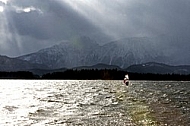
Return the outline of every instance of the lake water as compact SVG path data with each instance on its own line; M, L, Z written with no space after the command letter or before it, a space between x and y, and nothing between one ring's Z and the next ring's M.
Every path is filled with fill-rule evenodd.
M45 125L47 126L52 125L61 126L190 126L190 82L170 81L131 81L128 87L124 85L122 80L0 80L0 126L34 126Z

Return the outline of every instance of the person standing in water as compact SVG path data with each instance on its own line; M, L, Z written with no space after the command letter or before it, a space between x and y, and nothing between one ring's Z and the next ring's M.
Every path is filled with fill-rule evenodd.
M129 78L128 74L126 74L124 79L124 83L128 86L129 84Z

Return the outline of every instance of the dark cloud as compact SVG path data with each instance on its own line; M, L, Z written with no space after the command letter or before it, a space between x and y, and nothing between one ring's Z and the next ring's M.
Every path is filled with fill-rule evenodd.
M61 1L47 0L41 0L43 1L35 0L32 1L28 0L19 1L21 0L12 0L6 5L6 9L4 17L8 21L7 25L3 27L7 29L5 30L10 33L12 41L4 41L4 45L10 47L14 42L19 44L14 48L16 53L13 53L13 55L19 55L32 52L42 48L47 47L61 41L71 39L72 37L81 36L87 35L92 37L94 39L95 37L97 41L101 40L103 41L108 39L101 30L92 24L82 17L72 9L65 4L60 4ZM6 54L10 55L12 51L7 49L8 53ZM19 39L15 40L15 35ZM0 53L7 51L2 50Z
M10 0L6 2L8 3L0 2L0 6L3 6L5 12L0 12L0 26L1 30L0 34L1 38L0 45L0 54L19 55L32 52L37 50L54 44L63 40L67 40L77 36L88 36L100 43L104 43L113 39L117 39L125 37L140 37L144 36L151 37L159 36L164 34L171 37L175 36L175 40L168 42L168 45L184 48L185 50L184 44L189 45L190 22L190 18L189 14L190 10L190 1L186 0L142 0L144 1L136 0L95 0L91 1L83 0ZM10 50L14 44L15 49Z
M23 12L19 13L14 11L9 12L10 16L9 15L10 20L13 20L14 25L16 28L19 34L24 35L28 35L34 37L38 39L50 39L52 38L56 40L67 39L72 36L69 35L79 34L83 34L87 33L92 30L95 30L95 28L81 17L78 16L77 13L73 12L73 10L69 9L67 6L61 5L57 2L53 2L51 1L47 4L48 1L46 1L46 5L41 5L41 7L45 6L44 8L40 8L40 14L38 11L34 11L28 12L29 13Z

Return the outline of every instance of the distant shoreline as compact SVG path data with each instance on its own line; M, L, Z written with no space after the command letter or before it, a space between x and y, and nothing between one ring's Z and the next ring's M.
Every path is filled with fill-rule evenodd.
M144 73L135 73L124 71L119 70L115 69L95 69L85 70L87 69L79 70L74 70L70 69L72 70L67 70L63 72L54 72L41 75L43 76L36 75L31 72L27 71L6 72L0 72L0 79L34 79L45 80L43 79L52 80L59 80L57 79L64 80L98 80L96 79L105 80L123 80L125 74L128 73L129 75L130 80L144 80L163 81L190 81L190 75L172 74L162 74Z

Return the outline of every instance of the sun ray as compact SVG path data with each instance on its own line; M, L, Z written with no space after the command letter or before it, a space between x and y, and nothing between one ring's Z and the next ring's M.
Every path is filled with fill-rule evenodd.
M106 34L115 39L116 38L118 38L117 32L118 30L122 31L126 31L125 30L128 24L125 21L127 16L117 11L123 6L129 7L125 5L124 6L122 2L115 2L113 3L109 1L103 1L103 2L99 0L62 0L63 3L68 5L74 10L89 21L90 22L100 29ZM122 26L126 26L126 27L124 27ZM109 4L109 8L108 6ZM126 34L125 32L124 34Z
M1 28L0 33L0 39L1 37L0 44L0 53L2 53L2 54L6 52L13 53L15 52L12 52L12 48L16 48L17 52L20 52L21 48L22 48L20 38L17 33L16 30L16 29L11 21L12 20L8 20L7 15L7 13L1 5L0 8L0 30ZM12 27L11 32L9 26L12 25L10 26Z
M4 13L0 13L0 19L1 17L0 22L0 30L1 28L0 32L1 42L0 40L1 49L1 51L3 46L3 49L8 49L8 45L4 43L8 40L8 39L10 36L10 35L7 28L8 22L7 24L7 19Z

